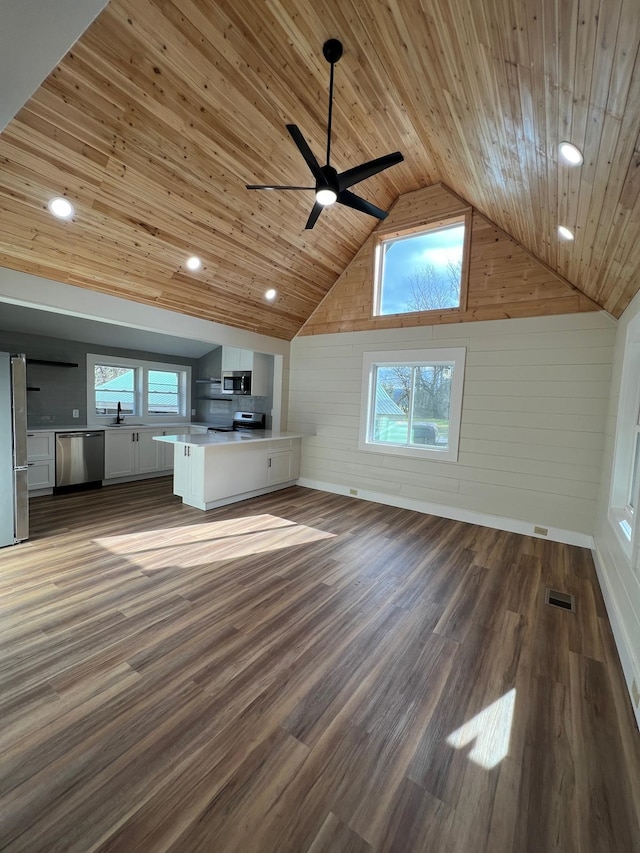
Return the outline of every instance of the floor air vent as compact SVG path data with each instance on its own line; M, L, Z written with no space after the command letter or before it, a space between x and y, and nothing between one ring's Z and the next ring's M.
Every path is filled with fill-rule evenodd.
M571 612L575 612L575 597L572 595L547 588L545 591L545 603Z

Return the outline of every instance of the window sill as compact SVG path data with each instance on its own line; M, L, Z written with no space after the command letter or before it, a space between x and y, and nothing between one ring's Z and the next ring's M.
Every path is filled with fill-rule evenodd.
M379 454L401 456L425 460L441 462L452 462L454 463L458 461L457 453L452 449L438 449L432 446L413 446L388 444L369 442L359 444L359 450Z

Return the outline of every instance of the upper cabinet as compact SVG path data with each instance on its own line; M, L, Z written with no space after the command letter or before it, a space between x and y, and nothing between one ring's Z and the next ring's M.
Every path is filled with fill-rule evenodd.
M232 347L223 346L222 351L222 372L235 371L252 371L253 367L254 355L253 351Z
M252 373L251 388L251 396L268 396L269 390L269 357L262 353L256 353L252 351L233 347L222 347L222 372L235 371L247 371Z

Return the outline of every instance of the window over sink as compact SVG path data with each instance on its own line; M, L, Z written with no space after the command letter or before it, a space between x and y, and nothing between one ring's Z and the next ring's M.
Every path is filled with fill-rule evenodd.
M87 409L90 421L96 423L112 423L120 415L138 422L142 420L163 421L169 416L173 422L189 421L191 402L191 366L154 362L93 354L87 354Z

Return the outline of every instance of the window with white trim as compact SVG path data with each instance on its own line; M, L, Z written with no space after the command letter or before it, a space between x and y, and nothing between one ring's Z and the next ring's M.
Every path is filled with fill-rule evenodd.
M468 243L470 231L469 213L425 225L378 235L375 249L374 292L374 316L424 312L441 312L465 310L468 273Z
M89 421L95 423L108 423L113 421L119 410L122 415L135 420L166 420L169 415L172 421L188 421L190 417L191 366L169 364L93 354L87 354L87 409Z
M361 450L446 461L457 461L458 453L466 350L462 347L424 350L365 353L363 359L363 378L360 437L359 446Z
M633 550L640 539L638 532L640 525L638 521L640 500L640 315L629 326L627 334L619 401L609 515L610 521L627 556L631 560Z

